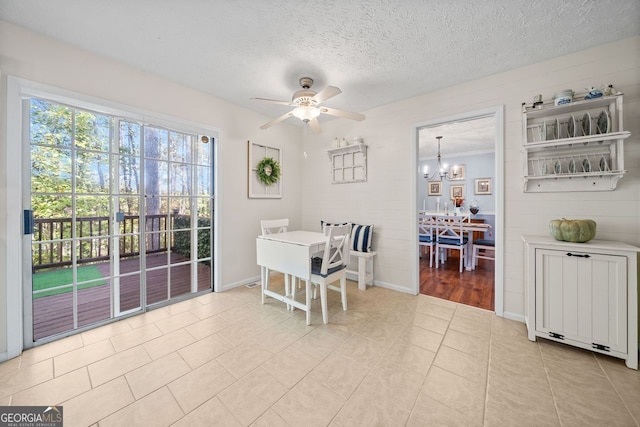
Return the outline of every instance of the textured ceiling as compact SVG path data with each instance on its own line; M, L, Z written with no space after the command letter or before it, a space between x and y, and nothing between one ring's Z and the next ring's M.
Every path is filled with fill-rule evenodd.
M332 0L318 1L283 0L0 0L0 19L10 22L181 83L274 118L288 111L288 107L250 101L251 96L289 100L303 75L315 78L314 89L319 90L329 84L340 87L343 93L326 102L326 106L353 111L361 111L449 86L620 39L640 34L640 0L506 0L484 1L452 0ZM300 123L295 119L287 119L288 123Z

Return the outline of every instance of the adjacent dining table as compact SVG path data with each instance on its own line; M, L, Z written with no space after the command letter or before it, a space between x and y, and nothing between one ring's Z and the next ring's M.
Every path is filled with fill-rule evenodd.
M310 317L310 300L311 260L313 255L324 250L328 237L325 233L299 230L258 236L256 241L257 255L257 264L270 270L277 271L294 278L298 278L307 282L306 299L306 304L296 301L288 292L289 286L285 286L286 293L282 294L266 288L266 277L262 278L262 286L264 294L307 312L307 324ZM296 286L293 282L290 286Z
M429 211L421 211L419 213L436 218L437 220L444 219L452 219L461 218L463 219L462 226L463 231L468 234L468 248L470 249L465 251L465 270L474 270L476 267L473 262L473 236L474 232L484 232L492 230L492 228L490 224L471 222L471 214L468 212L464 212L456 214L455 212Z

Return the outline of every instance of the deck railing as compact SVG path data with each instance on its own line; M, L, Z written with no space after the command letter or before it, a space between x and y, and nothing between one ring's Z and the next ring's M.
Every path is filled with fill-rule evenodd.
M34 220L34 232L32 242L32 267L34 271L47 268L66 266L72 264L72 250L71 244L72 232L72 218L39 218ZM77 264L83 264L110 259L111 253L111 240L108 236L111 229L111 218L106 216L100 217L79 217L75 218L76 230L76 236L80 242L77 252ZM161 232L170 230L170 224L180 215L171 215L170 220L167 215L160 214L145 216L146 231L153 233L148 235L146 253L167 252L169 243L168 234ZM119 258L126 258L140 255L139 232L140 217L136 215L125 215L123 220L119 222Z

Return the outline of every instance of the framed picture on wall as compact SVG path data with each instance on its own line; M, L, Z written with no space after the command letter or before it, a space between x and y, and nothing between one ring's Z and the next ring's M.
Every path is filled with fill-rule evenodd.
M464 191L465 185L451 185L450 189L451 195L451 199L464 199Z
M451 180L464 180L465 178L465 165L458 164L451 167L450 167L448 175Z
M475 179L475 194L478 195L488 195L492 194L491 183L491 178L478 178L480 179Z
M440 181L435 181L433 182L428 182L427 185L428 191L428 195L441 195L442 193L442 182Z

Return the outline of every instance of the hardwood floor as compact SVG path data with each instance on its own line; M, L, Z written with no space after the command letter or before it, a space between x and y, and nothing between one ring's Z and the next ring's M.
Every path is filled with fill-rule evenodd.
M480 259L476 270L459 272L459 259L457 250L452 252L445 263L436 268L429 268L429 255L424 253L420 260L420 293L431 296L493 311L494 307L494 261Z

